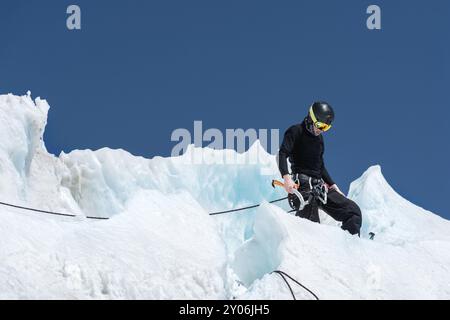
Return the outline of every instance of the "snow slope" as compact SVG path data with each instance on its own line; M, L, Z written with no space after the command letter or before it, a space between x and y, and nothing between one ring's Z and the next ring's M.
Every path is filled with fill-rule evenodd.
M371 167L351 185L349 196L360 205L364 216L363 235L361 239L340 230L338 223L322 214L324 224L315 224L285 213L286 204L271 205L265 202L259 209L210 217L207 213L271 200L285 196L280 190L271 189L270 180L278 177L275 159L256 144L246 154L191 148L183 157L146 159L134 156L123 150L78 150L57 156L47 153L43 139L49 106L45 100L32 100L30 94L21 97L10 95L0 95L0 201L42 209L79 214L76 218L52 216L0 206L0 299L291 299L290 292L281 278L271 272L277 269L285 271L311 289L322 299L450 299L450 222L412 204L397 194L385 180L379 166ZM203 165L189 164L189 157L197 156L220 157L226 155L241 159L256 154L264 158L263 164ZM292 283L297 299L313 299L308 292ZM111 218L107 220L86 220L87 215ZM369 230L378 233L374 242L367 239Z

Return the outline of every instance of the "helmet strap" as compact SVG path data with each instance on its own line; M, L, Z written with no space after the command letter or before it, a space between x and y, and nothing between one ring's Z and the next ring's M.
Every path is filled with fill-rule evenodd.
M311 118L309 117L311 116L307 116L305 119L305 125L308 132L315 136L316 136L316 134L314 128L314 124Z

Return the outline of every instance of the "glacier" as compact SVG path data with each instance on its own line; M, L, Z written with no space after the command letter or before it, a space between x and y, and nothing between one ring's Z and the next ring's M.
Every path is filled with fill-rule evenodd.
M351 184L348 197L358 203L363 213L362 238L352 236L339 228L339 224L321 212L322 224L316 224L287 214L287 203L271 204L267 201L285 196L282 190L272 188L269 182L279 176L275 159L256 142L244 155L230 150L191 148L181 157L147 159L133 155L124 150L76 150L56 156L47 151L43 137L50 108L47 101L28 95L0 95L0 201L44 210L72 213L77 217L61 217L0 206L0 299L292 299L289 290L281 278L271 271L282 270L304 284L322 299L450 299L450 222L408 201L395 192L382 175L381 166L372 166ZM262 164L189 164L186 158L198 154L219 157L230 153L238 159L256 153L265 159ZM211 212L255 204L262 203L259 208L237 213L209 216ZM310 293L291 283L297 299L313 299ZM88 220L86 216L106 217L110 220ZM368 240L368 232L376 232L375 240Z

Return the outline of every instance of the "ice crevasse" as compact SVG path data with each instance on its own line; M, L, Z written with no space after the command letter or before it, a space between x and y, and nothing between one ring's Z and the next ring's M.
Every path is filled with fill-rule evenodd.
M315 292L322 299L450 299L450 222L415 205L398 195L389 185L378 166L371 167L351 184L348 197L360 204L364 218L362 239L341 231L338 223L322 214L323 223L319 225L288 214L286 204L270 204L266 202L284 196L283 191L270 188L270 180L278 177L275 159L256 142L246 154L232 154L238 158L257 153L265 159L264 164L216 164L202 165L190 164L185 159L199 153L207 153L213 158L232 152L191 147L182 157L146 159L132 155L124 150L77 150L55 156L47 152L43 138L49 107L45 100L9 94L0 96L0 201L50 211L76 213L76 217L61 217L0 206L0 299L291 299L291 294L282 279L271 271L283 270ZM209 216L209 212L260 203L261 207L240 213ZM297 299L312 299L311 294L292 283ZM109 220L89 221L86 216L110 217ZM373 242L366 237L369 230L378 234Z

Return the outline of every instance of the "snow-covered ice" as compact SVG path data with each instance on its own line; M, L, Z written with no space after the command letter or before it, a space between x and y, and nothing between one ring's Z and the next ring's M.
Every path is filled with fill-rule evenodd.
M312 290L322 299L450 299L450 222L405 200L392 189L384 178L379 166L371 167L350 186L349 197L359 204L363 213L362 239L351 235L339 229L339 224L322 213L323 223L319 225L288 214L286 204L270 204L266 202L284 196L281 190L275 190L270 185L271 180L278 177L275 158L266 153L257 142L247 153L258 153L265 158L264 164L204 165L188 164L185 158L199 152L217 158L229 151L191 148L182 157L148 159L134 156L123 150L77 150L57 156L47 153L43 139L49 106L45 100L31 98L30 94L20 96L0 95L0 201L46 210L78 214L75 218L48 215L0 206L0 299L292 299L284 281L273 270L285 271ZM262 207L240 213L211 216L207 213L262 202ZM309 293L292 283L297 299L313 299ZM86 216L110 217L110 220L87 220ZM377 233L374 241L367 239L370 231Z

